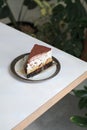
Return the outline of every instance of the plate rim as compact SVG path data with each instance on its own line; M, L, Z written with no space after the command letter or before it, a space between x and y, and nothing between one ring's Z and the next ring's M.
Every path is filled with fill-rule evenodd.
M18 74L15 70L15 67L16 63L24 57L30 54L31 53L26 53L22 54L18 56L11 62L10 67L11 71L15 77L16 78L23 81L28 82L36 82L34 83L39 82L45 81L54 77L59 73L61 66L59 60L57 59L53 56L52 57L56 64L56 69L54 73L50 76L47 78L42 79L38 80L33 80L28 78L24 78L19 75Z

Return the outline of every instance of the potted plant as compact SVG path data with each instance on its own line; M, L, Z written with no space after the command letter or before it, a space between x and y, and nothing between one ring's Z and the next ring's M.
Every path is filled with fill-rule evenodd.
M79 102L78 105L80 109L84 109L85 107L87 110L87 86L84 86L84 89L80 90L75 90L73 91L76 97L77 96L79 98ZM81 116L77 115L75 115L71 116L70 120L72 120L70 121L81 127L87 127L87 113L85 114L84 115L84 116L79 115Z
M10 7L8 3L8 0L0 0L0 19L2 19L8 17L10 19L11 23L8 24L11 26L12 26L17 29L26 33L30 33L30 34L35 32L36 30L36 28L35 28L33 23L29 22L20 21L21 16L23 12L23 7L26 6L28 10L29 9L32 9L36 7L37 6L36 2L35 2L32 0L23 0L23 2L20 9L19 15L17 21L15 18Z
M81 0L73 0L75 1L69 0L57 0L57 3L55 7L53 9L52 7L52 12L50 16L49 14L49 18L48 22L47 22L40 26L39 24L38 26L38 30L37 37L42 40L47 42L52 45L56 47L73 55L80 58L82 57L82 53L84 46L84 40L85 42L87 37L84 36L87 36L86 31L83 31L87 28L87 13L85 9L80 1ZM87 50L86 52L86 57L87 55ZM83 33L85 32L85 34ZM86 60L85 58L84 60Z
M23 21L20 20L23 13L24 6L26 6L28 10L33 9L38 6L40 6L42 8L42 12L44 12L44 7L43 6L44 5L45 6L47 6L47 1L51 1L49 0L23 0L22 5L21 3L20 11L18 15L18 19L16 20L8 3L8 0L0 0L0 19L8 17L10 19L11 23L7 24L14 27L19 30L29 34L36 33L37 31L37 27L35 25L35 23L34 23ZM42 5L42 4L43 2L43 5Z

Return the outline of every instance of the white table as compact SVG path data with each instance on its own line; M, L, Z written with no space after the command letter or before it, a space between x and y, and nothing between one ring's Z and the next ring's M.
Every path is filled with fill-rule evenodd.
M0 126L0 130L8 130L12 129L15 130L22 130L46 111L51 107L63 97L79 84L84 81L87 77L87 63L66 53L51 46L43 42L31 37L30 36L16 30L1 23L0 24L0 78ZM22 54L30 52L30 51L34 44L37 44L35 43L44 45L52 48L53 52L53 56L58 59L61 65L61 69L59 73L53 78L45 81L44 82L32 83L28 83L20 81L13 77L10 71L10 63L11 63L13 59Z

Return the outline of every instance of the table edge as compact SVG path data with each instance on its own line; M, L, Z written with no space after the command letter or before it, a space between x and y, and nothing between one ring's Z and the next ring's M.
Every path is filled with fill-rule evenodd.
M80 76L76 79L70 84L65 88L53 97L40 107L34 112L29 116L22 121L13 128L11 129L14 130L20 130L18 129L22 130L32 123L34 121L49 109L54 105L67 94L82 82L87 78L87 71L85 72Z

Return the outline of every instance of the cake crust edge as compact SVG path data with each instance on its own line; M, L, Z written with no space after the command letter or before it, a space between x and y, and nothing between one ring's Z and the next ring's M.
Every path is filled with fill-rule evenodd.
M27 74L27 78L33 77L34 76L38 74L44 70L45 70L51 66L53 65L53 61L50 62L46 64L42 67L34 71L29 74Z

